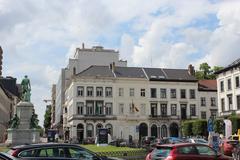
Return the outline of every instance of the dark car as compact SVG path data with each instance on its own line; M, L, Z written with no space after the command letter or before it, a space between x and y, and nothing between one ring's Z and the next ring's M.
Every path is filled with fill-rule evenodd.
M168 144L156 146L156 147L152 152L147 155L145 160L234 160L230 157L229 157L217 152L207 145L202 144L190 143L180 143L176 144Z
M6 153L2 152L0 152L0 160L16 160L18 159Z
M82 147L78 145L72 144L67 144L49 143L45 143L47 144L42 144L22 145L13 147L7 152L12 156L17 158L26 159L32 159L37 160L44 159L53 160L51 159L58 160L62 160L66 159L73 160L81 159L92 160L112 160L116 158L111 158L100 156L93 152Z

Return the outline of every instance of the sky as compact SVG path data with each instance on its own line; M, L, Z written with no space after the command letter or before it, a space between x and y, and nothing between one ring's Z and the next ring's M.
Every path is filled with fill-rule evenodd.
M0 44L3 49L3 76L10 76L16 77L19 84L23 78L27 74L31 81L32 89L32 95L31 100L40 119L40 124L42 126L46 107L45 99L51 99L51 85L57 83L61 68L67 67L68 58L72 57L76 48L85 42L85 47L90 48L95 45L100 45L105 48L119 50L121 59L128 61L128 66L147 67L182 68L186 69L189 64L193 64L195 69L199 69L199 64L206 62L211 66L226 66L240 57L240 0L124 0L13 0L0 0Z

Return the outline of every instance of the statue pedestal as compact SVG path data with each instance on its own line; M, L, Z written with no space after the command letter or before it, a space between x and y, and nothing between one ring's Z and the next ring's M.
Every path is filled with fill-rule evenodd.
M30 121L34 111L34 107L32 103L28 102L24 102L20 101L16 106L16 113L19 118L20 122L18 127L16 128L11 128L7 130L8 132L8 138L6 142L5 143L12 145L26 144L26 143L30 144L35 143L39 143L40 141L40 134L38 130L36 129L30 129Z

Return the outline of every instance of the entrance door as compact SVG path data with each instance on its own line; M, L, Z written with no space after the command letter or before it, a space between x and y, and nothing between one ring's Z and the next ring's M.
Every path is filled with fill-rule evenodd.
M139 126L139 139L141 142L141 138L145 136L148 136L148 127L146 123L141 123Z
M181 104L181 119L183 120L187 119L187 105L185 104Z
M178 129L178 125L176 123L172 123L170 126L170 136L173 137L178 137L178 133L179 133Z
M83 142L84 134L84 126L82 124L78 124L77 127L77 139L79 143L82 143Z

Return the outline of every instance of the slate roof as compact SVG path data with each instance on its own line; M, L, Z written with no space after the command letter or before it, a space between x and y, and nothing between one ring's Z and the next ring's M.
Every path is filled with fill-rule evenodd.
M238 58L238 59L234 61L226 67L219 71L215 72L215 74L220 74L221 73L229 70L236 67L240 67L240 58Z
M201 91L217 91L217 81L215 80L199 80L198 83L198 90Z
M90 66L90 67L83 71L77 74L77 76L91 76L89 77L93 76L108 77L114 77L114 75L112 71L110 70L108 66Z
M16 83L16 78L9 77L3 78L4 77L0 78L0 83L4 89L11 93L12 94L18 97L20 96L18 87Z
M135 67L115 67L115 71L114 72L116 76L116 77L127 78L145 78L146 80L146 76L142 69L143 68Z
M76 75L82 77L88 76L89 77L101 76L99 77L109 77L114 78L112 77L121 78L140 78L147 79L151 81L192 81L197 82L196 78L188 73L188 70L184 69L169 69L155 68L151 68L131 67L119 67L115 66L114 72L107 66L90 66L90 67Z

